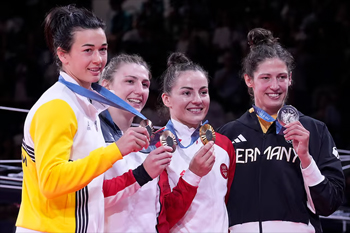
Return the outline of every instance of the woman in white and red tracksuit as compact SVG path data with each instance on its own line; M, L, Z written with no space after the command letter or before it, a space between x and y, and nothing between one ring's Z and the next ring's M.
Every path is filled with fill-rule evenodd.
M191 166L187 166L184 176L179 179L176 187L172 191L169 185L168 176L164 168L168 165L171 158L171 148L162 146L157 149L154 145L140 151L130 153L105 173L104 193L105 197L105 232L167 232L186 212L196 194L199 178L205 175L210 171L212 164L194 160ZM136 55L121 54L112 58L102 74L101 84L111 90L137 110L141 111L145 105L148 98L151 75L148 65L140 56ZM117 108L111 107L106 111L102 112L100 116L102 132L106 143L118 142L122 136L128 134L136 128L130 126L135 116L131 113ZM116 184L113 188L108 183L116 180Z
M198 177L198 186L197 193L185 215L171 228L171 232L228 232L228 218L225 199L228 193L234 175L235 165L235 154L232 143L223 135L217 133L215 143L211 142L204 145L198 135L198 130L208 111L210 102L208 86L208 75L200 66L192 62L181 53L173 53L168 60L168 67L163 76L163 90L162 99L165 106L169 109L170 119L164 130L170 130L176 137L178 144L172 158L170 164L166 169L168 173L171 188L176 187L180 178L184 175L193 158L204 150L207 150L214 155L197 157L198 160L207 160L210 162L212 156L215 156L215 161L211 170L207 175L202 178Z
M285 103L292 80L293 56L281 46L268 30L257 28L248 32L248 40L250 47L250 52L244 60L243 65L244 80L254 100L254 106L245 113L238 119L221 127L218 131L229 137L235 147L236 155L236 173L231 188L227 206L230 220L230 232L322 232L319 215L331 215L341 204L343 199L344 177L336 146L325 124L299 112L299 120L286 125L281 130L275 119L278 111Z

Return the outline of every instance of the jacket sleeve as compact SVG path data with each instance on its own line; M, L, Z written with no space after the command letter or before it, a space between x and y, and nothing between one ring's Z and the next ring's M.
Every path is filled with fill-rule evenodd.
M144 168L143 164L142 164L133 170L129 170L129 171L120 176L115 177L111 179L105 179L103 185L103 191L105 199L105 206L107 207L111 206L115 204L119 201L132 195L143 186L143 185L152 180L152 179L148 174Z
M159 182L160 194L160 201L162 206L161 211L158 218L158 223L157 228L160 233L166 231L165 225L168 225L168 229L171 229L185 214L189 208L197 192L198 186L194 186L188 183L181 177L176 185L171 192L171 190L168 179L168 175L165 169L160 176Z
M327 128L323 123L318 132L310 132L310 134L315 133L311 142L310 140L310 147L311 149L310 153L313 157L319 170L324 177L324 179L319 183L313 186L309 186L310 192L315 209L317 214L327 216L331 214L338 209L339 206L343 203L344 197L344 191L345 183L344 176L341 163L338 152L332 137ZM314 141L316 137L321 137L319 142Z
M30 127L30 134L34 143L35 159L40 190L48 199L53 198L82 189L95 178L111 167L115 161L123 158L115 143L108 146L99 148L92 151L83 158L75 161L69 161L70 155L72 151L73 141L78 128L78 123L74 112L67 102L57 99L46 103L39 107L33 117Z

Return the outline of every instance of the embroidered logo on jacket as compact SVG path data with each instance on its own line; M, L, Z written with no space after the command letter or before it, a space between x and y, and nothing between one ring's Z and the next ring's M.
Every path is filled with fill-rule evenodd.
M97 132L98 130L98 128L97 121L94 122L96 130Z
M227 168L226 164L222 163L220 166L220 170L221 174L223 177L223 178L227 179L228 173L228 166Z
M335 157L339 159L339 154L336 147L333 147L333 149L332 153Z
M233 144L241 142L243 142L247 141L241 133L237 138L232 141Z

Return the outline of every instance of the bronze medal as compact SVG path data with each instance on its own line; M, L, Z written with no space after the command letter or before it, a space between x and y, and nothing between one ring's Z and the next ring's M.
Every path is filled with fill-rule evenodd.
M160 141L163 146L167 146L172 147L173 151L172 151L173 153L176 149L176 146L177 144L175 136L171 131L167 130L163 132L162 133L160 137Z
M149 135L151 137L153 133L153 124L150 120L146 119L144 120L142 120L139 125L142 127L146 128Z
M209 124L205 124L201 126L199 132L200 138L202 142L204 145L208 143L210 141L214 141L215 143L216 138L215 131L213 127Z

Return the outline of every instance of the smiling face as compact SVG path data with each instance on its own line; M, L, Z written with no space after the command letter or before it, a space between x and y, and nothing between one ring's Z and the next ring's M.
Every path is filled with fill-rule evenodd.
M175 120L180 122L189 127L196 128L206 116L209 108L210 101L208 89L208 82L206 76L202 72L198 71L186 71L184 72L180 72L170 93L163 93L162 98L163 102L169 109L171 117Z
M68 52L59 47L57 50L57 54L62 63L62 69L69 75L78 82L78 84L86 88L90 88L92 82L97 82L99 79L102 71L106 64L107 60L107 41L104 30L101 28L97 29L82 29L74 31L74 37L72 46L70 51Z
M112 76L112 81L103 80L102 85L113 91L118 96L140 112L145 105L149 95L149 89L150 85L149 72L144 66L134 63L122 63L114 72Z
M253 77L249 77L246 73L244 76L247 86L253 89L254 95L255 105L271 115L275 115L282 105L283 105L288 93L288 88L291 84L291 74L289 74L286 64L281 60L277 58L271 58L273 59L268 59L259 64L256 71L253 73Z

